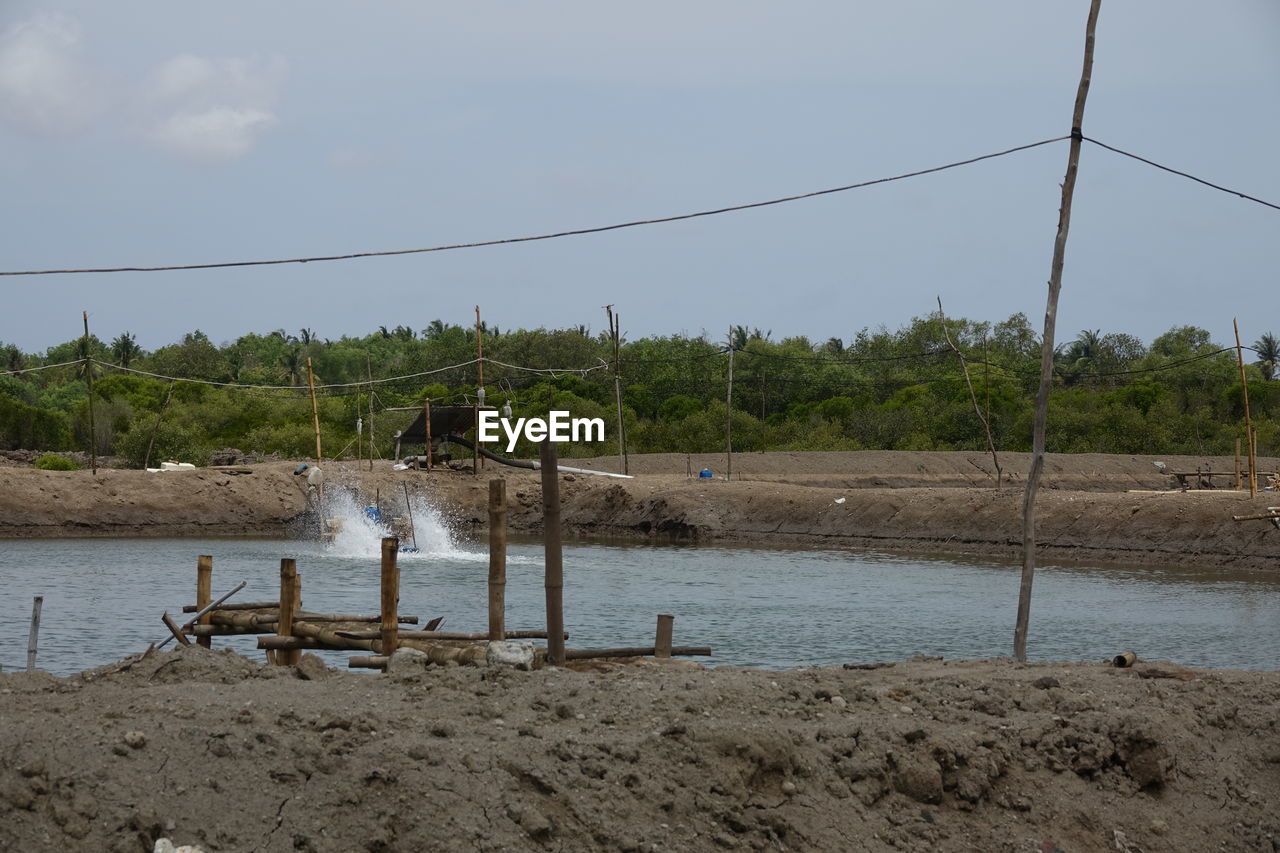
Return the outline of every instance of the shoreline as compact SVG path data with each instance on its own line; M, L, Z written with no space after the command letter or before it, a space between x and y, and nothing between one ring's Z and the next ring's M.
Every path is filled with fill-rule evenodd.
M975 453L852 452L805 454L743 454L740 481L697 480L669 470L700 463L675 454L632 457L633 467L647 472L625 481L562 473L562 522L566 536L653 543L692 541L728 545L869 550L1021 561L1021 476L1014 454L1004 462L1014 482L997 491L983 468L991 459ZM1258 513L1280 500L1278 493L1160 491L1162 478L1148 457L1051 456L1037 504L1037 560L1083 563L1274 570L1280 559L1280 532L1264 521L1233 522L1231 516ZM116 470L52 472L0 467L0 539L108 537L169 538L290 538L310 520L305 482L292 475L293 462L253 465L251 474L234 475L205 469L159 474ZM325 465L328 486L355 489L370 500L378 493L394 508L406 483L414 494L429 498L461 534L481 538L487 523L487 480L496 476L507 480L509 530L518 535L541 533L540 474L491 464L476 477L468 471L396 472L382 462L371 472L340 462ZM614 458L565 460L576 467L612 470L619 462ZM1201 460L1196 465L1229 465L1232 460ZM917 485L858 485L868 483L913 483Z

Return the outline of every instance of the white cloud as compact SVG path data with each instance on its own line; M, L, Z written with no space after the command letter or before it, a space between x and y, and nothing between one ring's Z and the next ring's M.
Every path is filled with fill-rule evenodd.
M145 136L155 145L186 160L201 163L223 162L244 156L251 150L263 132L278 122L275 107L286 73L284 60L256 61L236 58L214 59L185 55L170 59L153 71L144 87L141 103Z
M75 132L89 125L103 109L103 93L94 76L80 58L81 34L77 21L63 14L46 14L9 26L0 36L0 118L27 131L53 135Z

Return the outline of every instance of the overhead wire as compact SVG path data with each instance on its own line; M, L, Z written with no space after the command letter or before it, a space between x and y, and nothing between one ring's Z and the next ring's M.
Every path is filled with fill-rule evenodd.
M1273 209L1280 210L1280 204L1270 202L1243 192L1225 187L1183 171L1167 166L1133 153L1112 146L1090 137L1081 135L1082 139L1107 150L1212 188Z
M428 247L274 259L166 265L0 271L0 276L16 276L175 271L276 265L333 261L418 254L549 240L673 222L771 206L874 186L935 173L1000 157L1065 140L1070 136L1059 136L1011 148L915 171L834 187L771 199L661 217L526 236L439 245Z

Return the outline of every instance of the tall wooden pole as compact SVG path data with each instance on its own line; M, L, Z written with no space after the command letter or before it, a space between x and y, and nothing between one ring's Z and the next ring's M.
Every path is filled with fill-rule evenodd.
M144 459L144 469L150 467L151 454L159 427L161 423L163 414L172 399L174 387L174 383L171 381L165 398L157 414L157 418L150 436L146 453Z
M475 306L478 380L478 395L484 386L484 373L483 368L484 362L482 340L482 328L480 310L479 305ZM484 457L479 454L479 450L481 442L478 417L480 400L477 395L477 404L475 408L475 429L473 449L473 473L477 475L484 465Z
M374 425L373 418L374 414L373 395L373 388L370 356L367 353L366 357L367 371L369 382L368 409L369 451L369 470L373 471L374 447Z
M1061 284L1074 190L1078 171L1084 111L1091 80L1096 28L1101 0L1092 0L1087 21L1083 65L1074 107L1067 169L1062 187L1060 216L1051 265L1042 347L1041 375L1036 401L1031 465L1027 480L1023 506L1023 562L1014 639L1014 656L1019 661L1026 661L1026 648L1035 560L1035 499L1044 464L1047 411L1052 379L1056 314Z
M733 378L734 352L733 329L731 324L729 328L728 341L729 351L728 365L726 407L726 479L731 481L732 473L732 400Z
M488 586L488 636L490 641L501 641L505 639L505 595L506 573L507 529L506 523L507 511L505 479L496 478L489 481L489 563Z
M308 356L307 360L308 382L310 393L311 406L313 411L313 420L315 436L316 452L316 463L318 467L322 460L321 438L317 400L315 391L314 376L312 364L312 358Z
M432 471L432 452L433 438L431 424L430 398L424 398L424 424L427 460L426 465L428 471Z
M197 612L205 609L212 601L212 580L213 558L209 555L199 555L197 567L196 604ZM211 636L199 636L196 641L201 647L211 648ZM197 624L206 625L212 624L211 614L206 614L197 620Z
M559 666L565 662L563 598L563 562L562 558L558 466L556 446L549 438L541 442L540 451L544 536L545 588L548 641L548 663Z
M95 415L93 388L93 375L88 321L87 316L87 311L83 311L84 331L84 349L85 357L84 362L88 393L88 408L90 432L89 443L92 473L96 476L96 438Z
M398 622L399 572L397 561L399 541L396 537L386 537L382 539L381 554L381 606L380 623L381 655L388 656L393 655L398 646Z
M617 431L619 446L619 457L621 473L625 474L629 473L624 422L623 417L620 372L620 314L614 314L612 304L605 306L608 318L612 348L612 354L617 420Z
M1237 348L1239 370L1242 386L1246 434L1248 447L1249 485L1251 498L1257 495L1256 457L1256 443L1252 427L1247 381L1237 320L1233 317L1233 324Z

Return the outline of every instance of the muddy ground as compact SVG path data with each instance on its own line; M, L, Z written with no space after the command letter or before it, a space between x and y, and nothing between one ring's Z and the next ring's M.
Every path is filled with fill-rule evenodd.
M595 666L583 671L448 667L369 675L262 666L234 654L192 647L148 657L122 672L56 678L41 673L0 676L0 850L150 851L156 838L200 844L208 851L312 851L559 850L983 851L987 853L1154 853L1158 851L1272 851L1280 849L1280 674L1185 670L1165 663L1118 671L1104 664L1017 665L1007 661L911 661L877 669L703 670L684 663Z
M706 466L723 477L724 456L651 455L630 457L635 479L623 480L575 474L562 475L563 524L570 535L662 541L672 539L806 547L859 548L1017 558L1021 548L1021 507L1027 455L1002 454L1004 488L996 489L991 457L975 453L866 452L742 454L734 457L733 480L688 477ZM1280 555L1280 532L1267 521L1233 521L1231 516L1261 513L1280 501L1280 493L1262 492L1255 498L1230 489L1232 477L1219 474L1208 482L1217 488L1181 492L1153 463L1162 460L1170 470L1231 472L1235 461L1228 458L1049 455L1037 509L1037 543L1043 559L1273 570ZM62 536L284 536L315 528L314 501L290 461L249 466L250 475L206 470L158 473L117 470L50 472L18 467L0 468L0 538ZM499 476L507 480L511 529L534 534L541 530L540 474L490 463L475 477L470 470L395 471L384 461L369 472L363 462L326 462L327 486L358 489L364 499L396 512L406 483L414 494L429 494L462 531L479 535L487 524L488 479ZM565 460L574 467L617 470L616 456L594 460ZM1278 460L1260 460L1261 471L1277 471Z

